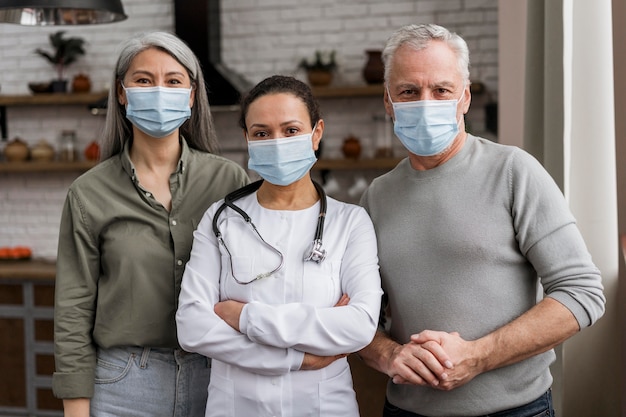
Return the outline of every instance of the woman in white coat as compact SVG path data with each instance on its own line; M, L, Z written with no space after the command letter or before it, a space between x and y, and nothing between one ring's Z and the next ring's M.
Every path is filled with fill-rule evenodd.
M233 193L209 208L195 232L192 252L184 274L176 319L180 344L186 350L213 358L206 416L340 416L359 416L347 355L364 347L372 340L377 326L382 292L380 284L375 233L369 217L362 208L326 197L322 188L311 179L310 172L325 127L309 86L292 77L274 76L259 82L243 100L240 124L248 143L250 168L258 173L262 179Z

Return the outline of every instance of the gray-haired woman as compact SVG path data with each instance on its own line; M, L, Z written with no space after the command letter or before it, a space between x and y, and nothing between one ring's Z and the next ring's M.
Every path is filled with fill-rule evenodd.
M110 89L106 123L102 142L102 160L98 165L80 177L70 186L62 215L58 249L55 310L55 351L56 371L53 377L53 389L56 396L63 399L66 416L204 416L210 365L206 357L181 351L176 335L175 314L183 270L190 253L193 231L207 208L229 192L249 183L247 175L239 165L215 154L216 142L202 72L194 53L176 36L161 31L130 38L122 46Z

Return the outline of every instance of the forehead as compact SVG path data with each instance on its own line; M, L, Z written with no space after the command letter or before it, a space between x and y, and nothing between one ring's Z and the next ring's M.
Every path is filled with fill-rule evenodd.
M246 117L247 124L254 123L265 123L270 121L291 120L309 121L309 114L306 104L298 97L290 93L282 92L280 93L272 93L261 96L250 103Z
M175 71L184 73L186 76L187 72L186 69L174 58L169 54L157 48L149 48L137 54L130 63L129 72L138 70L150 72L170 72Z
M441 41L430 41L425 48L418 50L407 44L404 44L397 49L392 61L392 70L390 74L390 83L393 85L403 83L421 84L462 83L462 77L459 69L457 56L453 50L445 43Z

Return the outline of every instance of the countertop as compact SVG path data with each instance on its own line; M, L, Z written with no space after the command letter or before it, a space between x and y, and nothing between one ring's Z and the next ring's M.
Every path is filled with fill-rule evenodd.
M33 259L29 260L0 260L0 280L20 280L43 281L54 281L56 274L56 263L53 261L41 259Z

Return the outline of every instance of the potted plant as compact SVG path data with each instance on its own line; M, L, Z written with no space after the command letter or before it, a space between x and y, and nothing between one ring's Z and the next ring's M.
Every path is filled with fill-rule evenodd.
M314 60L310 61L304 58L299 62L299 67L306 70L309 83L313 86L322 86L330 84L332 80L333 70L338 66L335 59L336 53L334 50L327 52L317 50L315 53Z
M85 40L79 37L64 37L65 31L59 31L49 35L50 43L54 51L51 53L38 47L35 52L49 61L55 68L57 72L57 79L53 80L51 84L51 90L54 92L65 92L67 89L67 79L64 78L66 67L76 61L78 57L85 54L84 44Z

